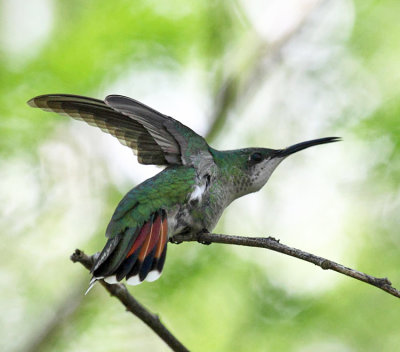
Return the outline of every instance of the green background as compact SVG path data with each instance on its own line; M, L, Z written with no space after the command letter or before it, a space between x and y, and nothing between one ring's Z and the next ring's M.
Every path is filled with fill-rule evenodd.
M214 147L224 149L257 146L279 148L307 139L332 135L343 136L343 142L304 151L281 165L263 190L233 203L226 211L214 232L240 235L277 237L284 243L336 261L378 277L389 277L395 287L400 287L399 227L400 223L400 44L400 1L345 0L307 1L152 1L2 0L0 38L0 234L0 351L168 351L167 345L98 285L84 297L90 274L81 266L70 262L69 256L77 247L91 254L103 248L104 231L116 205L129 189L161 169L139 165L130 150L93 128L69 119L29 108L24 102L34 96L47 93L72 93L102 98L111 93L128 95L182 121L205 136ZM170 244L164 273L158 281L128 288L132 294L156 314L191 351L400 351L400 311L398 299L378 289L286 256L259 249L185 243L178 246Z

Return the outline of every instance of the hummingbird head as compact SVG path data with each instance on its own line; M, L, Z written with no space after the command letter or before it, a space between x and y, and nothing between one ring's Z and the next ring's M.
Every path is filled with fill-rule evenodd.
M281 162L288 156L306 148L316 145L339 141L341 138L333 137L328 137L324 138L311 140L292 145L283 149L253 148L249 148L230 151L232 159L237 159L230 163L229 178L233 187L234 199L238 198L249 193L255 192L259 190L265 185L272 173ZM236 166L232 167L233 163Z

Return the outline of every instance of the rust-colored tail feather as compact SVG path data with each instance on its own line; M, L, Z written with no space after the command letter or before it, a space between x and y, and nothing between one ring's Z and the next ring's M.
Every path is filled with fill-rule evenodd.
M160 209L153 214L139 229L126 229L124 234L121 235L116 245L111 238L96 262L93 269L94 278L104 278L108 282L115 282L126 278L128 284L139 284L144 280L153 281L157 279L161 274L165 260L168 237L168 226L167 215L165 211ZM101 264L97 262L101 259Z

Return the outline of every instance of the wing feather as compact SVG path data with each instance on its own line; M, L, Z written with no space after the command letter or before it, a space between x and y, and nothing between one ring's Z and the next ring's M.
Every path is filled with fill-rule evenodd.
M100 128L102 131L110 134L118 139L120 143L131 148L138 157L138 161L143 164L149 164L164 165L168 164L164 156L164 152L144 126L137 121L116 111L100 100L76 95L56 94L37 96L28 102L29 105L47 111L55 112L59 114L69 116L77 120L84 121L90 125Z
M212 160L208 145L205 140L191 129L170 117L163 114L133 99L124 96L116 95L110 95L105 98L105 103L117 111L139 122L150 134L161 148L167 161L171 164L180 164L193 166L197 167L197 163L193 161L199 155L204 159Z
M72 117L77 120L81 120L106 132L117 138L122 144L132 149L137 156L140 163L144 164L167 165L186 165L201 169L205 168L200 163L211 163L213 159L206 141L192 130L179 122L133 99L118 95L111 95L106 97L105 101L77 95L59 94L49 94L35 97L27 102L30 106Z

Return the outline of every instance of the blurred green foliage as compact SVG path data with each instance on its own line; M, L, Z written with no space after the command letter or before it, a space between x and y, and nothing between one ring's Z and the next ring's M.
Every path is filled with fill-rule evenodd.
M168 350L164 343L141 322L123 310L121 304L98 287L84 297L89 274L81 267L70 263L67 256L78 246L89 253L99 250L104 242L104 230L115 206L128 189L115 185L100 147L86 144L73 135L80 127L67 125L68 120L28 108L24 102L35 95L60 92L100 97L108 87L124 77L129 70L172 72L177 78L190 68L199 68L204 74L198 84L208 92L210 102L223 87L227 69L248 49L243 43L249 35L255 40L260 40L240 3L225 1L153 1L51 0L53 25L48 35L28 52L10 53L3 44L0 54L0 154L2 186L0 190L3 207L0 220L2 231L0 282L1 292L0 349L6 351L83 351ZM396 351L400 345L400 309L396 299L374 288L343 277L326 289L298 293L269 279L267 270L279 273L279 269L266 268L249 259L256 249L232 249L227 246L207 246L185 243L178 246L170 245L164 275L156 282L129 288L135 297L156 313L186 346L195 351ZM382 152L361 182L351 188L360 205L353 207L345 231L347 247L343 262L375 276L387 275L396 287L400 286L399 226L400 134L399 46L400 26L397 16L400 10L399 1L343 1L355 11L351 36L341 43L375 82L381 98L375 109L350 125L343 124L342 116L337 117L338 132L351 135L366 147L363 157ZM271 136L268 127L249 125L252 135ZM218 231L225 232L232 218L222 218ZM297 263L313 276L317 269L304 263ZM338 279L336 273L324 272L327 281ZM267 261L279 255L266 252L263 260ZM230 119L223 127L229 130L237 121ZM41 13L25 13L27 18ZM226 138L220 129L218 139ZM297 125L308 121L300 117ZM329 72L328 65L318 69ZM296 124L288 128L296 133ZM325 90L322 80L318 89ZM318 22L318 11L312 21Z

